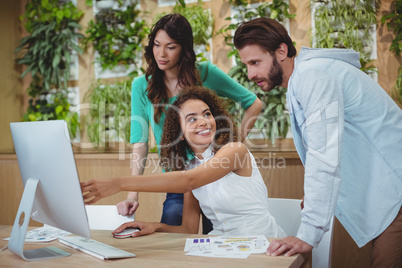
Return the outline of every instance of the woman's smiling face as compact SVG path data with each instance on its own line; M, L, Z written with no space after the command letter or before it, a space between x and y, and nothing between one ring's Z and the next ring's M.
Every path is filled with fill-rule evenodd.
M181 105L180 109L181 113L180 114L181 121L180 123L184 138L194 153L203 153L209 146L214 139L216 131L216 123L214 117L211 112L209 106L204 102L200 100L196 99L191 99L186 101Z

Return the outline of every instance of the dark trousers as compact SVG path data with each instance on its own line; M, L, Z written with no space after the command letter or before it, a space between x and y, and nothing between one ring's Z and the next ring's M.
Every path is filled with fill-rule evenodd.
M394 220L391 224L383 233L373 240L372 245L373 245L372 256L372 267L379 268L402 268L402 207Z
M163 211L162 215L161 222L170 225L178 226L182 224L183 201L183 194L168 193L164 202L163 207ZM212 229L212 224L210 220L201 212L202 218L202 234L208 234Z

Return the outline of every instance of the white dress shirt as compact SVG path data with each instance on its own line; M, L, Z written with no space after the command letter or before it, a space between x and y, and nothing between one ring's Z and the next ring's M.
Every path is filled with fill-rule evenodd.
M266 237L281 238L286 236L285 232L277 225L276 221L269 212L268 207L268 196L267 189L257 166L254 158L250 152L252 163L252 173L250 177L240 176L232 172L220 179L216 181L196 189L192 191L206 217L211 220L214 229L208 234L213 235L265 235ZM196 157L189 162L188 169L191 169L213 158L212 145L202 154L203 160ZM238 164L248 164L240 160Z

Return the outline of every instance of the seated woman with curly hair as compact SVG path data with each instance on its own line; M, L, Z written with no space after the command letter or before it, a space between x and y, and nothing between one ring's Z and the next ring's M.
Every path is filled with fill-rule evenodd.
M171 172L149 175L122 177L105 180L92 180L80 183L87 204L92 204L105 197L121 191L168 192L184 193L183 221L181 226L173 226L161 223L152 223L136 221L126 223L117 228L113 233L117 233L129 227L141 229L132 234L133 237L159 232L188 233L197 233L199 228L200 214L200 208L213 224L213 230L208 234L215 235L263 235L277 238L286 236L268 210L268 196L266 187L253 157L244 144L237 142L237 127L225 109L223 103L215 93L207 88L194 86L186 88L168 110L163 129L161 156L161 166Z

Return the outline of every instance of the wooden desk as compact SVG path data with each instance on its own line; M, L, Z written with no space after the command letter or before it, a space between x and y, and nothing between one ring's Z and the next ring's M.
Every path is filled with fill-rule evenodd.
M290 257L269 257L264 254L256 255L252 255L245 259L212 258L191 256L184 255L184 247L186 238L193 237L202 237L202 235L192 234L157 233L147 236L130 239L116 239L111 236L110 231L106 231L92 230L92 238L96 240L136 254L136 258L112 260L104 261L83 253L61 244L56 241L42 244L26 244L24 250L49 246L56 246L72 254L71 256L53 259L39 261L27 262L7 250L0 253L0 267L4 266L11 267L87 267L104 267L102 266L115 267L178 267L241 267L311 267L311 255L298 255ZM0 249L8 242L1 239L10 237L12 226L0 225Z

